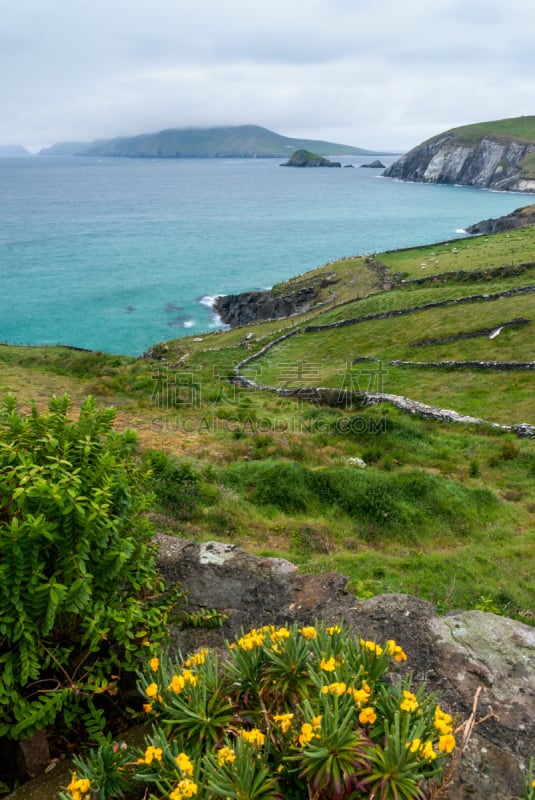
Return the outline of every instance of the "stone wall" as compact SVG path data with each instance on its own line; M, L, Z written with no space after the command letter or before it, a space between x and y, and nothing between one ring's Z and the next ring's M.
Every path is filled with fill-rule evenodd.
M514 361L510 362L500 361L457 361L453 360L439 361L425 361L427 362L414 361L392 360L388 365L399 367L433 368L436 369L466 369L477 370L512 371L530 371L535 370L535 362L522 362Z
M234 367L235 376L233 380L239 385L257 391L268 391L279 396L331 406L347 408L355 406L360 408L386 402L402 410L425 419L431 419L441 422L449 422L480 425L512 432L521 437L535 437L535 426L528 423L515 423L509 426L491 423L480 418L461 414L452 410L443 409L419 402L403 396L385 393L361 392L341 388L323 387L303 387L283 388L261 384L241 374L243 367L262 356L272 348L288 338L302 332L300 328L296 328L267 344L262 349L243 360Z
M341 328L369 321L392 318L407 315L434 308L460 305L477 302L492 302L505 298L525 294L535 293L535 285L520 287L493 294L480 294L467 296L459 298L434 302L368 315L341 320L336 322L317 325L309 325L304 328L304 332L308 333L337 328Z

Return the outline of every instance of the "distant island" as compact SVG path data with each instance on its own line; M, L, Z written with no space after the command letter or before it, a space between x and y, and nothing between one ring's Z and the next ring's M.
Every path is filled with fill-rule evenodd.
M535 115L473 124L449 130L433 137L414 148L385 170L384 176L410 181L477 186L505 191L535 192Z
M322 156L304 149L300 149L295 151L287 162L280 165L280 166L305 168L328 167L341 167L341 162L334 162Z
M318 140L304 140L286 137L257 125L244 125L231 127L171 129L149 134L83 143L64 142L42 149L39 154L45 156L63 156L67 155L142 158L270 158L291 156L297 150L309 150L322 156L351 155L376 155L380 153L352 146Z

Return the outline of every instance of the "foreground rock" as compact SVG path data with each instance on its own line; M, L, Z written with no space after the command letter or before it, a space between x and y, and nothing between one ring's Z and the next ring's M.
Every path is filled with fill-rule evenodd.
M381 641L394 637L409 654L408 668L419 682L426 682L430 690L438 692L442 704L465 719L469 716L477 688L482 687L477 718L493 715L476 728L447 797L451 800L510 800L521 793L520 769L526 765L535 750L535 629L521 623L479 611L460 612L440 617L429 603L403 595L386 595L359 602L346 591L347 580L338 573L323 575L299 575L295 566L284 560L251 556L234 545L211 543L203 545L159 535L160 567L167 580L180 582L188 590L191 608L208 607L225 612L229 617L220 630L177 629L173 630L173 647L184 652L201 646L220 647L243 628L294 621L305 624L321 619L331 624L341 620L364 636Z
M228 616L222 627L211 629L175 627L172 632L171 646L173 651L190 652L202 647L220 649L241 630L261 625L290 623L311 624L320 619L332 624L342 621L357 633L380 642L393 637L409 655L406 670L413 673L416 683L426 683L429 690L436 692L441 706L465 720L471 713L475 693L481 688L477 719L489 716L475 729L453 781L442 798L448 800L510 800L523 794L519 770L525 767L535 751L535 628L502 617L477 611L461 611L440 617L431 604L409 596L389 594L360 601L346 591L347 579L338 573L318 575L299 575L294 565L283 559L254 557L234 545L212 542L203 545L160 534L155 539L159 549L159 566L168 583L179 582L188 591L190 610L216 609ZM9 796L9 800L56 800L58 787L68 782L70 766L65 763L53 771L25 784Z
M535 225L535 203L527 206L516 209L511 213L498 218L484 220L477 223L466 228L466 232L472 234L487 235L501 232L505 232L531 225Z

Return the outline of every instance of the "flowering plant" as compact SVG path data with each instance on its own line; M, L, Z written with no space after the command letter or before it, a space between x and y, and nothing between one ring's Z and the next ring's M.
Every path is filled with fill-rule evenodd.
M152 658L138 683L145 700L143 708L154 726L142 749L132 748L127 758L122 749L119 769L123 784L116 787L116 797L148 797L159 800L231 798L235 800L276 800L280 798L312 798L319 800L372 797L383 800L422 800L431 796L439 784L447 758L456 748L453 719L423 687L413 688L411 675L396 674L396 667L408 657L393 639L382 644L355 637L340 625L300 627L266 626L244 633L228 646L228 657L219 662L215 654L203 650L185 659ZM101 796L102 780L96 782L90 759L76 761L77 771L62 800L90 800Z

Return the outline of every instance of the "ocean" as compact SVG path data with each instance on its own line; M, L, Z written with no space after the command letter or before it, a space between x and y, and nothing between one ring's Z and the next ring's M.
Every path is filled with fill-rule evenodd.
M0 342L23 344L63 344L107 352L140 355L153 343L222 327L211 306L216 295L269 287L277 282L339 258L448 240L462 235L463 228L484 218L498 217L534 200L532 195L493 192L474 188L404 183L381 177L381 170L359 168L376 157L336 157L344 165L354 164L354 169L281 169L281 159L194 159L160 160L36 156L17 159L0 159ZM396 157L380 157L386 166Z

